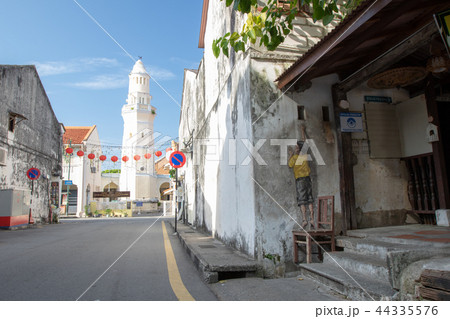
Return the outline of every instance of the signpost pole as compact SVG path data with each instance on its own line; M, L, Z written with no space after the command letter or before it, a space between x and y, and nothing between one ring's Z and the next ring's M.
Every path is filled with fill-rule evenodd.
M31 182L32 186L31 184L31 189L30 204L29 219L28 224L32 223L31 222L32 212L32 207L31 209L32 204L32 200L34 189L34 181L32 178Z
M67 189L66 187L67 192L66 201L66 208L65 206L66 212L66 217L68 216L69 202L69 184L67 184ZM73 154L69 154L69 158L68 175L67 180L70 180L70 173L71 155ZM69 140L69 146L71 149L71 140Z
M175 221L174 226L175 224L175 233L177 233L177 222L178 204L178 190L177 192L178 186L178 169L176 169L175 187Z
M175 233L177 233L177 225L178 205L178 168L182 167L185 163L186 162L186 158L184 154L179 151L175 151L171 153L169 160L169 164L176 170L175 185L175 215Z

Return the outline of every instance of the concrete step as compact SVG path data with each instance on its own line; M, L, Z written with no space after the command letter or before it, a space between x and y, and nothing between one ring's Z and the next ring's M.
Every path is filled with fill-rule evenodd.
M332 252L324 254L324 258L323 263L342 268L346 270L366 276L376 278L382 281L389 282L389 272L387 266L386 260L381 259L375 256L359 254L343 251L345 252Z
M400 243L383 241L371 238L362 238L342 236L338 236L336 239L336 246L339 247L344 248L344 251L367 256L371 256L376 257L383 260L386 260L388 253L392 251L398 251L413 250L418 248L414 245L409 245Z
M389 283L384 281L376 280L374 275L370 276L363 275L350 271L345 272L336 265L320 263L315 263L311 264L301 264L302 274L320 283L325 285L338 292L345 295L352 300L368 301L377 300L396 300L397 296L397 291L393 289Z

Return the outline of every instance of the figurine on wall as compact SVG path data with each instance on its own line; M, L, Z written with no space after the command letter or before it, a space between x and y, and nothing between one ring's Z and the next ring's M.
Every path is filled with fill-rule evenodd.
M312 182L310 176L311 170L308 163L308 154L300 154L306 139L305 128L306 127L302 126L302 140L297 142L295 152L290 146L288 150L289 154L289 167L294 169L293 170L296 181L296 186L297 202L301 209L303 220L301 226L303 228L307 226L309 222L310 228L313 228L314 218L312 188ZM307 205L310 214L309 219L307 217Z

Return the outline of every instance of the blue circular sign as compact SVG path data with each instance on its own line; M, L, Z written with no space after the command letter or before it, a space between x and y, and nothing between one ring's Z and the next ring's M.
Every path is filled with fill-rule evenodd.
M177 168L184 166L186 159L185 155L182 152L178 151L174 151L170 156L169 162L172 167Z
M30 168L27 172L27 177L31 180L35 180L39 178L41 174L40 170L36 168Z

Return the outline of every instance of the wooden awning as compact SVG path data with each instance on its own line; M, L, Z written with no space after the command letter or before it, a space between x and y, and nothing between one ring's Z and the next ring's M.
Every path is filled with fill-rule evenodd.
M450 5L448 1L440 0L367 0L356 9L340 24L317 44L307 52L277 79L279 89L287 89L295 82L299 85L317 77L337 73L341 81L353 74L384 54L415 33L434 22L433 14L448 9Z

